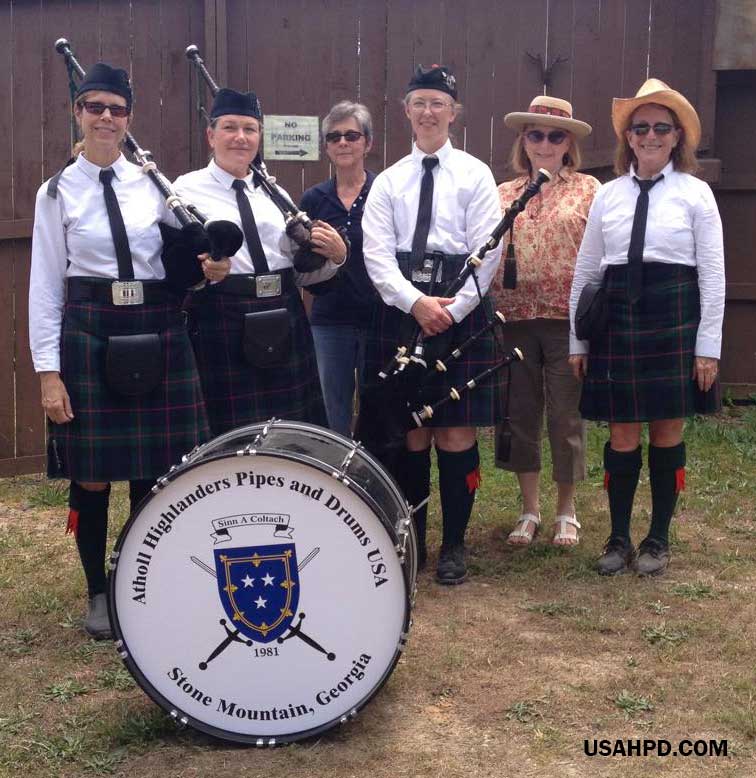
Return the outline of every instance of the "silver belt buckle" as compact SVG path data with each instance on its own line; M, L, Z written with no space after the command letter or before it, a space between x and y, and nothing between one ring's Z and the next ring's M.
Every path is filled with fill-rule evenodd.
M272 297L281 295L282 284L281 283L281 276L276 274L262 275L255 277L256 289L256 297L261 298Z
M412 283L420 283L429 284L431 281L433 265L433 260L426 257L423 261L422 268L419 268L412 271L411 277ZM439 263L438 270L436 276L436 283L440 282L443 270L443 263Z
M144 287L142 281L116 281L111 284L112 300L114 305L118 306L131 305L140 305L144 303Z

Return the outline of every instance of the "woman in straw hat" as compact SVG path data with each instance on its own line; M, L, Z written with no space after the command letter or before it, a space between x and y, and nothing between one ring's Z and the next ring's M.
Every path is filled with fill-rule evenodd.
M516 286L513 290L502 265L492 285L493 300L508 319L504 329L504 347L521 346L527 359L511 373L508 413L512 420L497 427L496 466L517 473L522 499L522 512L506 542L520 547L531 543L540 525L539 484L544 406L553 462L552 476L558 488L553 544L563 546L577 545L580 526L575 515L575 483L585 477L585 427L578 410L580 386L569 365L569 294L577 252L584 232L590 205L600 184L594 177L576 172L580 165L579 140L591 133L590 124L574 119L570 102L541 94L533 99L527 111L506 114L504 123L519 132L512 148L511 163L518 177L498 187L503 211L544 168L553 176L514 224L512 242L518 257Z
M722 228L717 206L709 186L692 175L697 166L694 154L700 139L700 122L695 110L685 97L657 79L648 79L633 98L613 100L612 121L618 140L615 170L620 177L600 189L593 204L577 263L570 302L572 322L570 360L577 376L585 377L580 409L585 418L609 421L610 438L604 449L605 480L611 516L611 533L597 567L605 576L622 572L632 566L641 575L663 574L669 562L668 530L679 492L683 488L685 468L684 418L699 413L714 413L721 407L717 378L725 294ZM649 422L648 463L652 497L651 527L636 556L629 530L633 500L641 468L640 423ZM574 337L574 314L585 283L603 278L608 300L608 320L605 330L586 342Z

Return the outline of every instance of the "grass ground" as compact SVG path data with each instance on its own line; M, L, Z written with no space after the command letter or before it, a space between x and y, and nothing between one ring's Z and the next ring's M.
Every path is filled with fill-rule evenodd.
M309 778L543 776L754 776L756 769L756 409L730 409L715 419L693 421L688 427L688 480L674 522L672 567L665 578L644 581L628 575L605 581L592 568L608 531L600 454L607 430L592 425L589 432L589 477L578 489L578 514L583 526L583 543L569 552L549 546L548 518L554 514L553 490L546 486L544 536L528 550L512 551L503 542L519 510L512 476L493 470L491 438L483 438L484 478L469 536L471 581L453 589L438 588L428 573L420 576L410 645L387 685L354 722L312 741L268 752L236 747L187 731L177 731L167 716L136 687L110 645L89 641L80 630L84 586L71 539L63 536L66 496L59 485L34 476L0 481L0 776L123 776L158 777L297 775ZM591 757L584 755L585 740L629 738L727 741L727 756ZM648 479L644 469L633 524L636 541L642 538L649 519ZM112 513L112 541L125 518L126 496L119 486ZM438 541L437 504L433 506L432 540Z

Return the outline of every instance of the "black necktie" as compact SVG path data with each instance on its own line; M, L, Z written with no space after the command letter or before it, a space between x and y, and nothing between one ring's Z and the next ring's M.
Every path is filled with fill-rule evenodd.
M105 203L116 253L118 268L118 276L120 280L131 280L135 279L130 248L128 239L122 215L116 195L112 186L112 180L115 174L111 167L100 171L99 178L103 185Z
M430 228L434 184L433 177L433 169L438 163L438 158L434 156L426 156L422 161L424 172L421 185L417 221L412 243L411 256L411 265L413 269L421 266L424 258L428 235Z
M638 184L640 191L637 199L628 252L628 296L631 303L635 303L640 299L642 288L643 264L643 258L649 198L649 190L665 176L661 175L657 178L652 180L641 180L634 176L634 181Z
M261 242L252 210L246 194L247 185L243 179L235 179L232 185L236 192L236 198L242 222L243 231L252 262L254 266L255 274L262 274L270 272L269 268Z

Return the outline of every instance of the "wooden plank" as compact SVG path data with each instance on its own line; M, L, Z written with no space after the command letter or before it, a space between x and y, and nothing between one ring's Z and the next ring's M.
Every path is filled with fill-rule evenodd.
M563 0L560 2L550 3L548 9L548 33L544 64L552 68L550 83L546 88L546 93L573 102L573 86L574 78L573 73L575 66L576 57L590 56L589 52L575 50L574 22L576 13L576 4L581 0Z
M247 17L262 12L258 4L253 5L243 0L229 0L226 10L233 20L232 24L226 27L226 45L222 46L222 31L218 30L218 50L226 49L226 71L225 78L221 79L217 66L207 65L220 88L226 87L244 91L254 91L259 95L259 79L257 75L257 49L250 38L256 37L255 43L259 43L265 35L264 25ZM264 104L263 109L267 110L268 106Z
M193 170L203 167L207 163L205 122L201 121L198 109L196 75L188 60L184 59L184 76L189 84L190 104L190 109L186 119L188 125L190 152L188 168ZM199 46L201 51L206 47L205 39L206 23L206 5L204 1L196 3L196 13L190 14L189 21L190 28L188 44L193 43ZM203 99L206 91L203 86Z
M582 0L576 3L573 24L573 33L574 39L572 78L572 102L574 114L578 119L587 116L604 116L610 112L611 102L601 103L596 90L596 83L600 73L605 70L606 62L612 60L612 53L605 48L604 41L600 39L600 4L598 0ZM597 148L597 136L592 134L583 141L582 147L588 152Z
M42 102L41 98L42 76L38 61L31 66L42 46L42 23L39 4L16 4L13 8L12 24L14 69L12 91L13 103L19 110L14 113L13 158L14 218L29 218L33 216L36 193L42 179Z
M702 11L700 47L700 65L697 108L702 127L702 136L699 150L713 150L715 134L717 75L713 68L715 24L715 0L704 0Z
M482 4L486 8L479 8L467 15L467 42L465 84L461 99L465 106L465 150L490 165L492 161L491 126L494 88L493 75L497 42L496 32L489 23L491 17L496 13L497 2Z
M359 74L358 95L359 101L366 105L372 116L374 136L373 146L366 159L366 168L379 173L384 167L384 160L386 133L386 97L385 86L386 46L386 12L385 3L372 0L360 0L359 5L360 31Z
M45 107L42 118L43 126L43 165L42 178L48 178L60 169L70 156L72 148L72 113L67 74L63 58L54 50L54 41L63 36L60 30L68 30L71 17L71 9L70 0L47 0L44 7L41 57L42 77L42 102Z
M410 152L411 146L411 129L404 110L403 100L414 67L413 54L413 32L412 25L408 24L405 3L400 0L386 0L387 18L386 81L386 166L390 165Z
M420 64L427 68L434 64L441 64L442 40L442 16L443 10L441 0L415 0L410 6L412 10L413 46L413 67ZM405 5L404 13L406 22L409 14L407 6Z
M12 219L14 214L12 185L14 122L13 112L6 108L0 115L0 136L6 141L0 145L0 213L0 220ZM0 95L5 106L10 106L13 87L13 79L14 55L10 3L0 5Z
M133 0L133 14L134 40L132 70L132 79L134 94L134 112L131 129L138 142L146 149L152 151L158 166L165 173L161 139L162 122L161 99L161 86L162 72L160 50L161 43L160 28L160 0Z
M629 97L634 96L640 86L648 77L647 65L649 45L649 14L652 0L625 0L624 17L624 40L622 52L622 83L620 92L614 97Z
M43 454L37 456L33 456L0 460L0 477L7 477L37 473L43 473L46 469L46 458Z
M162 74L161 90L162 98L161 143L160 170L172 180L179 174L188 171L190 164L189 134L186 130L186 123L189 119L191 110L190 85L184 53L190 33L188 17L198 6L197 2L180 6L169 0L162 0L160 7L160 46L159 51Z
M15 456L15 439L16 435L15 414L14 368L14 323L13 319L14 301L14 290L11 282L13 271L13 262L14 254L12 241L2 241L0 245L0 267L7 282L0 286L0 458L11 458Z
M131 73L131 35L132 31L131 18L131 7L129 2L101 2L100 7L99 20L101 52L102 59L115 67L121 67Z
M451 130L452 143L457 147L469 150L466 137L466 129L472 113L468 85L470 70L468 59L468 36L469 4L452 5L447 3L442 8L442 34L440 63L450 68L457 79L459 100L464 106L452 125ZM485 116L476 116L479 125L487 121L489 134L486 158L490 157L490 121L491 107L490 102L485 107ZM484 2L479 14L487 16L490 11L490 3ZM491 72L489 79L493 77Z
M23 457L40 455L44 450L44 438L45 432L44 415L42 411L39 380L33 368L29 346L28 301L31 246L31 240L17 240L12 243L14 255L13 266L13 284L15 296L14 340L15 390L17 399L16 408L16 456Z
M71 22L69 26L70 34L61 34L69 39L73 51L84 70L88 70L92 65L103 59L99 27L99 0L73 0L71 9L72 15Z
M10 220L0 222L0 240L4 240L18 238L31 237L33 226L33 218Z

